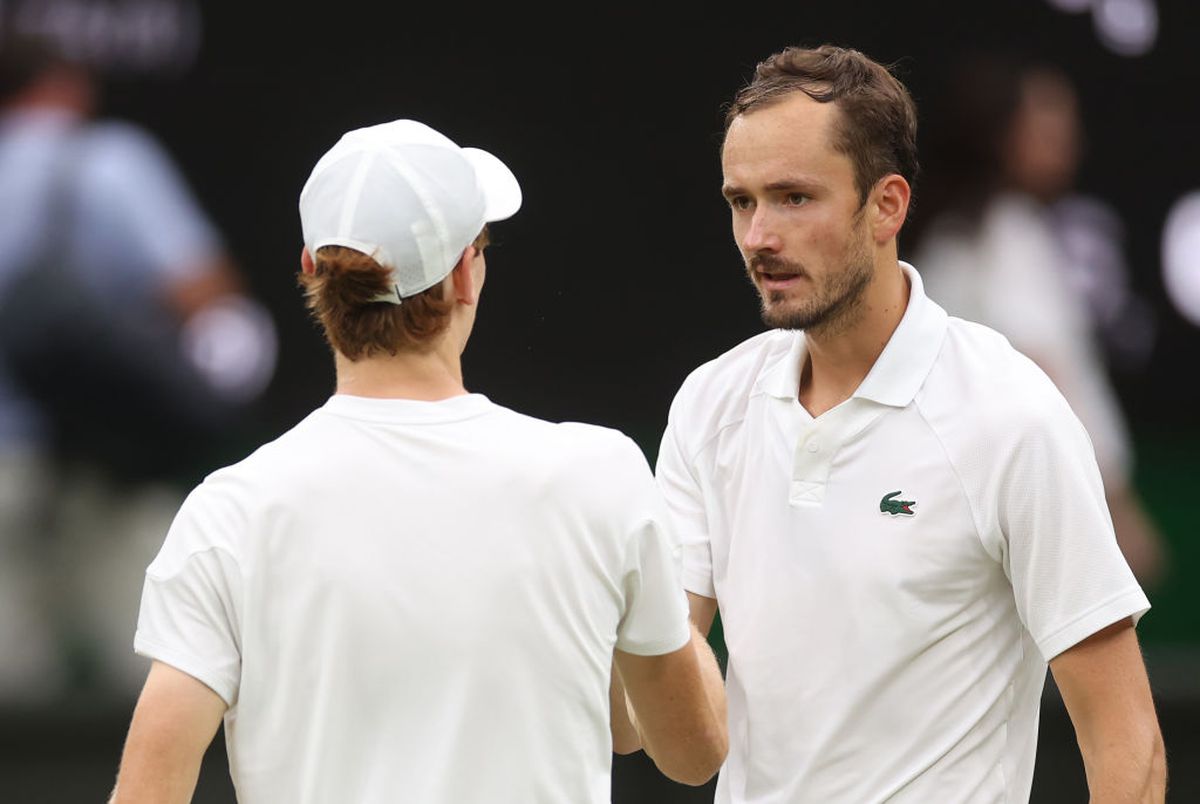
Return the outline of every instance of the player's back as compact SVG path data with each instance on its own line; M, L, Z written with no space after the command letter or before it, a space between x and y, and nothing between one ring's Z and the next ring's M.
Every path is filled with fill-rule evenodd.
M225 681L208 682L233 704L226 720L231 769L241 801L340 802L607 801L610 795L607 685L612 654L625 612L631 541L641 522L656 517L649 470L635 444L614 431L583 425L556 425L523 417L472 394L434 403L337 396L287 434L234 467L215 473L190 498L147 582L200 573L222 580L232 641Z

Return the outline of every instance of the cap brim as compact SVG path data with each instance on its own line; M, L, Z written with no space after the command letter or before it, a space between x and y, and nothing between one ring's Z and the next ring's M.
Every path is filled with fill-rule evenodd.
M507 219L518 211L522 202L522 192L516 177L508 167L496 157L486 151L476 148L463 148L462 152L475 168L485 199L485 221L492 222Z

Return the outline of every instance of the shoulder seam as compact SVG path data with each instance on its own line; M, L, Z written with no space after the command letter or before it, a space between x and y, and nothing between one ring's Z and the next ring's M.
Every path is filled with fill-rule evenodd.
M983 529L980 523L979 513L964 480L941 435L926 416L919 400L914 400L914 406L918 414L938 444L947 463L958 482L972 519L977 538L981 546L988 555L993 555L984 539Z
M701 443L696 449L694 454L689 459L689 461L694 461L714 443L717 438L727 429L743 422L746 417L746 410L742 409L738 415L726 421L721 422ZM762 395L762 391L754 390L747 397L747 408L750 401L756 397Z
M145 574L147 578L156 582L163 583L172 580L180 574L193 559L200 555L213 552L221 552L228 556L238 568L238 573L242 573L241 563L236 555L229 549L219 545L212 545L188 553L179 564L179 570L166 575L153 574L148 567Z

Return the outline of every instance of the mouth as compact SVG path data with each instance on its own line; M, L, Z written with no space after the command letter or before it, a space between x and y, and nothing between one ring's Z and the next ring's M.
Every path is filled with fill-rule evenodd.
M781 291L797 286L804 278L803 274L794 271L778 270L768 270L758 269L754 273L760 287L768 291Z

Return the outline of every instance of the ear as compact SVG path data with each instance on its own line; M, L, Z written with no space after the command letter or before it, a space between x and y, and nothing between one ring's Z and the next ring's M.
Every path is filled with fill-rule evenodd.
M473 246L467 246L448 278L451 283L451 289L455 300L466 305L474 305L478 303L480 284L472 270L473 263L480 252Z
M906 219L911 197L911 189L907 181L899 174L889 174L878 182L873 192L874 197L872 226L875 242L881 245L896 237Z
M301 265L303 274L312 275L315 273L315 262L306 246L302 248L301 257Z

